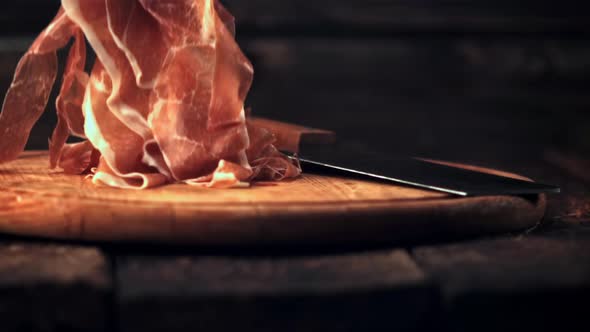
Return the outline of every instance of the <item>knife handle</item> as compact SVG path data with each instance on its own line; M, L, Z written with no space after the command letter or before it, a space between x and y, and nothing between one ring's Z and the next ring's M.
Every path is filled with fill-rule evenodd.
M276 140L274 144L277 149L292 153L298 153L302 144L317 145L333 144L336 140L336 136L335 132L328 130L312 128L258 117L249 117L248 121L255 126L267 129L275 136Z

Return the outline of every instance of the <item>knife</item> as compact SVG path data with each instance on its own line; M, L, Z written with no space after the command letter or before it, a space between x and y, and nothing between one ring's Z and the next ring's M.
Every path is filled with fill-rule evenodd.
M291 156L297 158L305 172L326 172L358 177L437 191L459 196L508 195L519 195L549 193L559 193L561 189L557 186L522 180L445 165L418 158L384 155L386 154L354 152L344 152L326 147L318 149L316 145L313 149L303 147L299 156Z
M376 151L367 151L364 145L349 141L336 140L335 132L261 118L252 117L248 120L251 124L270 130L276 138L275 146L292 158L298 160L305 172L335 173L348 176L360 177L389 183L405 185L461 196L504 195L519 195L549 193L560 193L560 188L556 186L521 180L441 164L418 158L394 156Z

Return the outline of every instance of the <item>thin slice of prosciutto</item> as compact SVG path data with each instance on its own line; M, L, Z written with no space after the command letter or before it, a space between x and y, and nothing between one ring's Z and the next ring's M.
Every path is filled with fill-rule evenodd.
M50 168L59 167L68 174L80 174L91 171L93 182L121 188L143 189L176 182L209 187L228 187L247 186L251 181L292 179L300 174L300 168L274 147L275 138L271 133L248 122L244 109L244 102L253 80L253 67L235 41L235 18L218 0L62 0L62 6L54 20L40 35L20 61L0 115L0 163L15 159L23 150L32 127L45 108L57 74L57 51L72 41L56 106L58 122L50 140ZM90 73L86 73L86 40L97 56ZM83 142L67 144L69 136L81 138Z

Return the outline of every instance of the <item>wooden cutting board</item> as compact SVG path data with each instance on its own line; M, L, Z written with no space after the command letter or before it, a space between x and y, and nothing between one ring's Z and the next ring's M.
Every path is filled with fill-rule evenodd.
M209 245L255 245L312 243L317 244L354 243L407 242L519 230L534 226L542 218L545 208L544 195L529 197L506 196L459 198L428 191L361 180L310 174L304 174L300 179L269 185L258 185L245 189L206 189L177 184L144 191L123 190L94 185L83 176L74 176L48 170L47 152L26 152L18 160L0 166L0 232L28 236L97 241L130 241Z

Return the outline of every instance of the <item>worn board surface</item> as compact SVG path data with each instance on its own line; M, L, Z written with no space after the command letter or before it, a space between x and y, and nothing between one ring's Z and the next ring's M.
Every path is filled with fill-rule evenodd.
M533 235L483 240L472 242L433 247L424 247L415 249L414 256L419 265L440 287L444 305L444 314L450 327L455 331L521 331L525 330L546 331L568 330L573 331L587 331L590 327L586 316L585 307L590 291L590 227L579 226L575 229L560 231L540 232Z
M181 331L194 330L217 331L399 331L416 330L431 323L423 318L433 309L432 287L404 250L310 257L232 257L200 256L189 253L173 257L142 255L120 256L117 260L117 283L120 287L118 298L121 331Z
M43 152L27 152L19 160L0 166L0 194L3 198L0 204L0 231L15 234L71 239L117 241L139 241L207 244L328 243L411 241L432 237L439 238L516 230L534 226L544 215L545 197L526 198L513 196L499 196L468 198L456 198L439 193L354 179L305 174L299 179L270 184L260 184L248 189L217 190L198 188L177 184L144 191L121 190L103 186L96 186L83 176L72 176L47 169L47 154Z
M21 240L16 240L3 237L0 240L0 319L1 331L106 331L110 325L109 318L110 311L109 306L112 295L112 287L109 261L100 249L92 247L51 243L43 243Z

